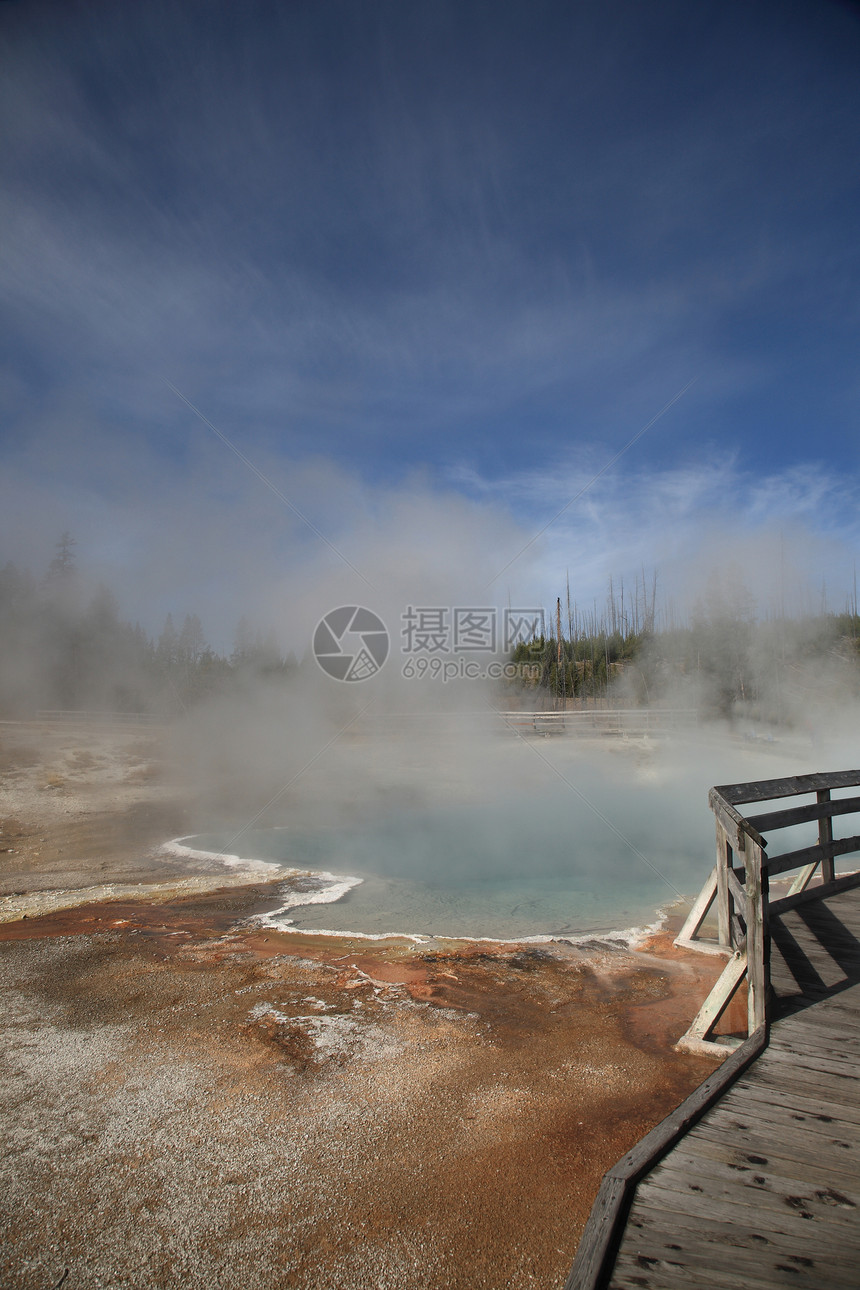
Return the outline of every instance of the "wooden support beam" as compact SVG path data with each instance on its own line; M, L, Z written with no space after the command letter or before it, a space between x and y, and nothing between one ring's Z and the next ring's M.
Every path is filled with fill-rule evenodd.
M732 911L731 893L728 885L727 872L732 863L732 849L721 819L716 819L716 837L717 859L716 863L717 879L717 897L718 939L721 946L731 949L732 941L731 915Z
M800 873L796 876L789 890L788 895L794 895L803 892L807 887L818 869L819 860L815 860L803 868Z
M698 933L716 896L717 890L717 870L714 866L693 905L675 941L675 945L690 945Z
M768 893L768 876L762 849L749 837L745 849L745 862L747 905L747 968L748 990L748 1033L752 1034L760 1027L766 1025L770 978L770 959Z
M738 949L729 961L688 1029L681 1042L688 1040L706 1040L745 976L747 968L746 955Z
M832 820L832 813L819 819L819 844L822 848L823 857L821 862L822 882L832 881L835 873L832 846L833 841ZM819 805L830 802L830 789L822 789L817 792L817 801Z
M733 901L738 908L738 912L746 919L746 905L747 905L745 888L741 884L736 871L732 868L728 866L726 875L729 888Z
M732 944L735 950L740 950L745 951L746 945L746 933L745 926L736 912L733 912L731 921L732 935Z
M718 1040L699 1039L686 1034L674 1045L676 1051L702 1056L712 1056L724 1059L726 1054L735 1050L747 1041L726 1035Z

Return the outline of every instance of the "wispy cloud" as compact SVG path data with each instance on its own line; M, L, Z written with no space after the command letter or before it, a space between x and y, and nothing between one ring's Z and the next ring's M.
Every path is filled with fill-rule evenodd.
M777 575L792 582L797 606L826 580L831 592L831 606L838 607L851 585L853 565L860 542L856 481L840 476L821 463L774 472L764 478L744 471L737 457L714 454L676 468L640 467L606 475L588 488L589 477L578 464L559 462L555 471L537 470L496 479L460 474L461 483L471 494L505 502L524 525L556 512L568 497L583 494L536 542L533 562L546 604L564 592L569 574L573 594L582 605L605 599L609 577L631 583L647 567L648 575L657 570L663 593L676 599L680 612L689 612L713 570L734 560L745 574L750 591L761 608L770 604Z
M640 56L613 41L608 18L564 20L553 37L509 17L480 34L470 6L441 7L432 23L418 11L382 21L346 19L351 47L321 45L312 13L240 22L231 36L213 11L205 58L196 56L196 11L155 3L144 10L60 12L50 34L24 22L5 37L10 71L2 92L11 130L2 141L4 257L0 278L22 371L37 362L42 386L75 388L124 417L145 421L154 411L150 373L164 371L193 398L217 390L212 417L245 415L256 433L282 434L298 450L326 448L382 470L390 463L517 464L524 434L548 460L567 439L583 452L623 440L618 426L641 424L641 411L696 370L712 401L696 432L726 436L725 407L781 378L782 362L763 341L771 331L770 301L791 291L798 262L820 264L832 278L842 240L813 235L804 183L793 174L793 224L778 190L753 185L764 151L803 124L764 110L767 92L785 91L777 64L761 63L759 83L735 82L727 102L723 71L695 96L696 68L675 67L688 110L666 114L653 61L669 36L679 50L697 46L700 20L669 5L636 19ZM523 38L543 52L544 78L534 83L520 53ZM737 319L765 304L765 321L737 341ZM815 89L838 100L847 91L838 78ZM742 417L733 440L751 451ZM845 190L836 172L828 190Z
M857 476L853 210L845 161L859 141L860 91L849 65L850 34L839 17L807 23L798 10L776 32L747 5L703 9L671 2L629 9L622 38L611 9L549 6L544 24L510 6L489 25L483 7L469 3L372 11L342 5L334 32L319 6L178 6L157 0L144 6L54 6L47 26L30 6L0 6L0 52L9 71L0 85L0 325L8 342L0 433L10 488L2 526L12 555L69 525L163 606L170 586L199 588L222 617L266 577L312 609L304 583L345 588L294 521L199 436L162 383L167 377L357 566L403 590L411 567L429 595L488 578L585 488L497 587L552 598L567 567L585 596L601 594L607 576L649 564L680 569L681 558L801 524L830 559L857 540L849 493ZM594 477L694 372L697 387L604 477Z

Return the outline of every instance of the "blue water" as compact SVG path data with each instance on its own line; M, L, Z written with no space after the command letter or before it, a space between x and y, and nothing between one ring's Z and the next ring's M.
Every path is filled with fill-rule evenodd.
M249 829L241 833L206 833L182 841L203 851L221 851L298 868L363 879L333 903L312 903L290 908L286 915L295 928L358 932L373 935L397 932L432 936L514 938L529 936L577 936L652 924L659 909L698 892L712 864L713 826L709 811L698 806L700 835L692 842L676 819L672 827L660 827L666 816L654 809L653 794L646 791L611 817L574 800L551 797L482 805L475 804L381 812L347 827ZM312 884L316 893L328 884Z

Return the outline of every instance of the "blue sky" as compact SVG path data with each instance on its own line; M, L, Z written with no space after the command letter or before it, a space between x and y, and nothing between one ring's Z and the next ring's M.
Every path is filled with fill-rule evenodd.
M3 339L0 450L6 468L0 555L43 566L62 527L77 533L81 558L127 589L144 618L174 605L235 621L237 607L270 613L273 598L324 609L331 574L331 594L350 594L350 572L312 531L322 531L373 583L430 596L478 590L550 602L568 569L585 602L615 577L655 565L681 596L704 576L697 556L735 560L765 596L778 542L802 581L844 600L858 546L860 261L860 10L826 0L565 3L261 2L0 3L0 323ZM177 387L314 526L284 506L168 387ZM582 488L586 490L498 580L494 576ZM590 481L686 386L690 387L594 484Z

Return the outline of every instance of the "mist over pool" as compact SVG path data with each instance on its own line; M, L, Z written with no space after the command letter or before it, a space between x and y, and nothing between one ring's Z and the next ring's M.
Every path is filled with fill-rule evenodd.
M399 932L413 935L505 939L541 936L564 937L598 930L625 929L653 921L655 911L697 883L697 866L681 853L661 856L661 877L607 830L601 839L600 821L571 820L552 798L515 804L498 804L493 808L472 805L393 811L376 821L348 829L325 829L312 833L286 827L245 832L239 849L249 859L276 862L286 870L285 909L272 917L271 924L301 930L349 931L376 936ZM229 834L213 833L183 839L185 846L215 853L229 845ZM299 869L323 876L300 882L291 875Z
M796 772L812 755L793 741L755 744L737 737L699 733L662 740L582 742L575 740L482 742L479 779L460 774L455 787L405 764L398 742L374 743L374 758L361 758L365 770L371 764L383 780L397 761L400 792L377 795L370 780L361 780L361 793L343 775L333 783L310 785L300 807L284 810L277 827L214 830L182 839L190 850L274 865L267 877L284 876L282 907L267 917L269 925L297 931L503 939L624 934L653 925L662 911L696 897L713 863L713 822L706 795L711 784ZM455 749L442 744L434 749L440 763L455 763Z

